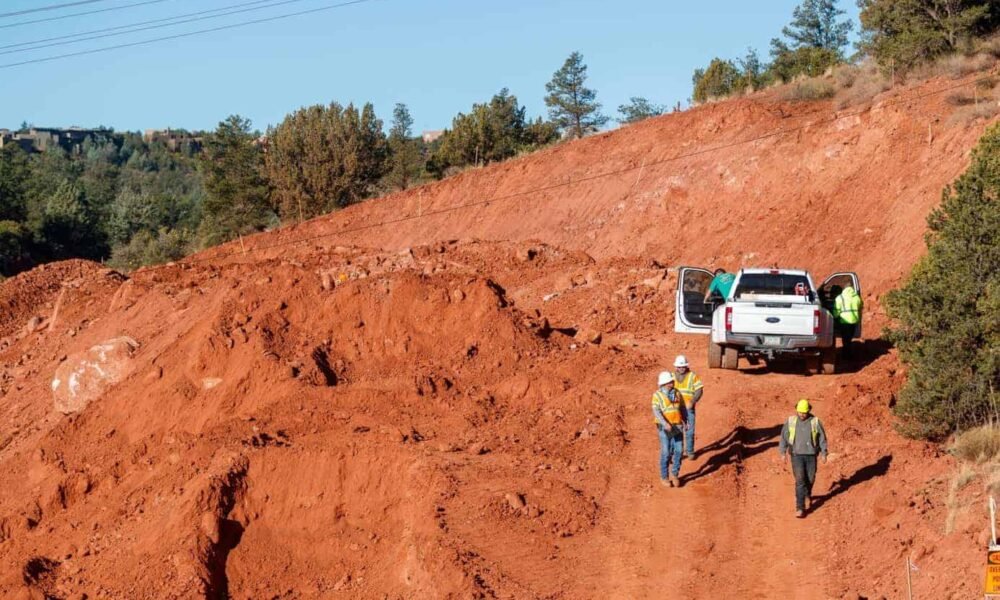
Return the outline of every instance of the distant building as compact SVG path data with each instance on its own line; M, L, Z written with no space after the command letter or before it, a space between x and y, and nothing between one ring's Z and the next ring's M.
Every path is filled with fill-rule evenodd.
M179 152L186 147L193 152L200 152L203 142L203 137L184 130L173 130L168 128L166 129L148 129L144 131L143 138L147 143L151 143L158 142L163 144L172 152Z
M427 131L422 131L422 139L425 144L430 144L442 137L444 133L444 130L431 130Z
M72 127L64 129L56 128L39 128L33 127L25 131L12 132L8 130L0 130L0 148L7 144L16 143L27 152L43 152L54 147L60 147L69 152L80 152L83 143L89 138L105 138L109 132L105 130L84 129L77 127Z

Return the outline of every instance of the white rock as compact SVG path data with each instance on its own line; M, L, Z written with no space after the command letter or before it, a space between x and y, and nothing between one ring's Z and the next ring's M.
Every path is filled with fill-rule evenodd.
M80 412L97 399L110 387L125 378L132 370L132 355L140 345L134 339L127 337L119 337L108 340L85 351L69 357L58 367L51 383L54 399L54 408L61 413L68 414Z

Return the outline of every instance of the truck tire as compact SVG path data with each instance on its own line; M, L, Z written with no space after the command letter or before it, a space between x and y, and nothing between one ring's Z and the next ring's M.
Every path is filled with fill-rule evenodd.
M709 340L708 343L708 365L710 369L716 369L722 367L723 353L723 347L721 344L717 344Z
M831 375L836 373L836 347L831 347L822 350L820 360L820 373L827 375Z
M735 347L725 347L722 359L722 368L729 370L738 370L738 364L739 350Z

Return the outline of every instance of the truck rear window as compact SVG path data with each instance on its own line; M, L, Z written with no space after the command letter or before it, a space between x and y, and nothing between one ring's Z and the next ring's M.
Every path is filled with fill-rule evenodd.
M744 274L740 277L735 294L735 298L745 294L766 295L807 295L811 289L807 278L803 275L758 273L756 274Z

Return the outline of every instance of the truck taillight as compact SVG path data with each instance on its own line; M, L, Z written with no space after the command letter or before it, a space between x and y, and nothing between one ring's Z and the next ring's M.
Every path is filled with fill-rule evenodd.
M725 328L727 332L732 332L733 318L733 307L726 307L725 318Z
M813 328L813 334L820 334L820 312L817 308L815 311L814 309Z

